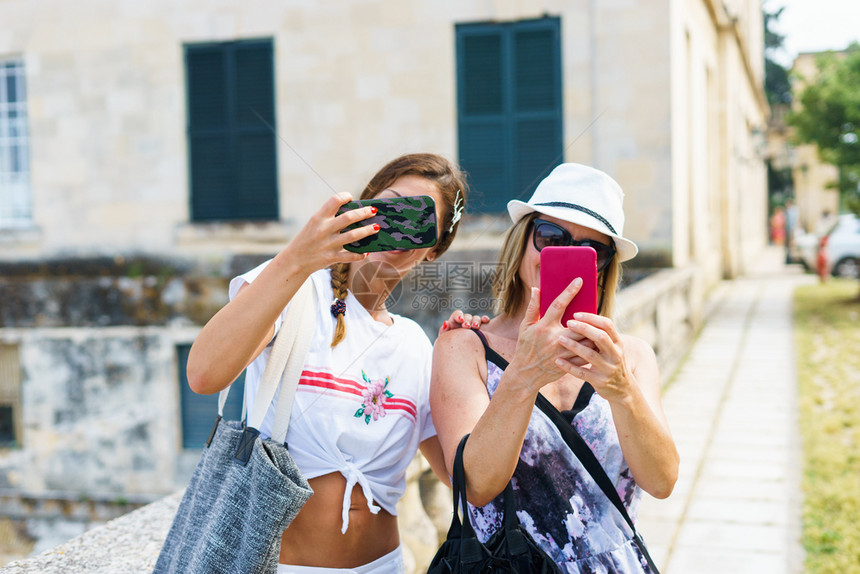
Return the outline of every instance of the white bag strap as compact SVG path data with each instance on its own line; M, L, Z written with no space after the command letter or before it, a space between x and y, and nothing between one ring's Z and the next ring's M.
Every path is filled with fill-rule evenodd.
M310 345L314 330L314 313L317 306L317 294L309 277L302 285L292 299L271 351L254 403L248 418L246 426L259 430L280 382L282 388L276 410L276 417L272 437L282 443L285 437L294 396ZM223 410L231 385L219 392L219 415L223 416ZM276 429L284 435L280 439L278 434ZM243 400L243 416L245 408Z
M291 416L292 407L300 378L311 344L314 332L315 322L314 318L318 304L316 289L308 281L304 287L311 294L305 293L301 307L298 321L295 327L296 334L292 350L283 369L283 375L276 375L280 381L280 389L271 436L274 441L281 443L285 442Z

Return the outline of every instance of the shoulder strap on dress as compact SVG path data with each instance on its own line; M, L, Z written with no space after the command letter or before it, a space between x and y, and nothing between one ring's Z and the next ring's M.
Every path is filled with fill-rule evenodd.
M567 424L559 411L539 392L535 404L559 430L563 439L610 501L619 512L630 527L633 533L633 539L646 559L652 572L657 574L658 571L644 543L614 486L594 453L572 424Z
M485 359L498 366L500 369L505 370L510 363L500 355L493 349L489 345L485 335L479 330L472 330L480 339L485 350Z

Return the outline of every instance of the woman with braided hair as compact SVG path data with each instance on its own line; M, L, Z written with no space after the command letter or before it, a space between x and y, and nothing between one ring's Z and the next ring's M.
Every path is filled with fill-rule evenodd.
M353 198L341 193L327 200L294 239L269 261L230 281L230 302L203 327L189 354L187 371L190 387L198 393L216 393L231 383L246 367L245 400L252 405L274 340L292 296L309 276L320 301L310 348L297 389L287 437L291 455L315 492L283 535L278 573L345 572L384 574L404 572L395 506L405 490L405 470L419 447L438 476L447 483L447 473L430 414L429 389L432 345L419 324L386 310L385 299L409 270L423 261L432 261L448 248L455 235L467 192L466 180L458 167L439 155L410 153L385 165L363 189L360 199L428 195L435 199L438 243L429 248L357 254L344 249L344 245L375 234L379 226L366 225L341 233L346 228L373 215L372 207L361 207L338 215L339 208ZM272 406L259 430L264 437L270 434L275 411Z

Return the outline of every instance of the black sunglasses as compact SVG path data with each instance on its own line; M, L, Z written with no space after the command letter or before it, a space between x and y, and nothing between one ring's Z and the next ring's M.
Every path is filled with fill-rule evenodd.
M607 267L612 260L616 252L614 245L608 245L599 241L587 239L581 240L574 240L569 232L561 226L542 219L535 219L533 223L532 239L535 248L539 253L544 247L553 246L585 246L593 248L597 255L597 269L599 273Z

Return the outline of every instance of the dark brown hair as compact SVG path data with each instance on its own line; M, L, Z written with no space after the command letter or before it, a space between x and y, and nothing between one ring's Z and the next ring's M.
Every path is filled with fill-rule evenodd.
M441 219L438 223L439 237L434 252L437 257L447 250L454 238L459 225L454 221L455 211L464 211L469 189L465 176L456 164L439 155L427 153L416 153L401 156L391 161L377 172L371 179L360 195L360 199L371 199L390 186L399 178L409 175L419 176L434 182L442 200ZM349 271L349 264L339 263L331 267L331 285L336 299L345 299L347 294ZM345 336L345 323L342 313L337 318L337 323L331 346L335 346L341 342Z

